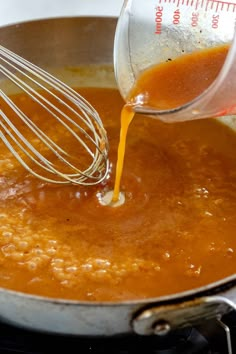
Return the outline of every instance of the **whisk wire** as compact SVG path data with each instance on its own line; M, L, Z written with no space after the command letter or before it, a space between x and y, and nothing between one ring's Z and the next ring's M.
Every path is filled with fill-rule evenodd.
M30 95L34 101L42 104L44 108L65 126L75 138L79 140L81 144L90 154L90 155L94 157L93 161L96 161L99 153L103 154L99 146L100 141L94 141L89 134L67 115L63 112L62 112L54 105L37 92L33 90L30 86L20 80L5 68L3 68L5 75L9 78L11 78L14 83L25 92L31 93ZM89 148L79 136L75 134L71 128L63 121L51 110L47 106L43 105L43 102L47 104L52 108L58 113L62 114L64 118L65 118L73 124L95 145L97 146L97 148L94 156ZM63 103L71 112L76 113L74 109L64 102L61 99L46 88L19 69L19 72L25 76L30 79L39 86L52 96L58 100L58 102ZM79 108L87 119L87 121L80 115L81 120L86 123L87 126L89 126L94 134L95 137L97 137L94 127L90 124L88 125L88 117L87 113L83 110L84 102L82 102L82 107ZM80 173L87 177L88 177L87 173L82 173L80 170ZM10 65L15 69L18 69L14 65ZM71 89L67 90L73 92ZM49 83L48 79L46 83ZM61 88L60 90L61 94L62 92ZM90 166L92 169L93 165Z
M43 103L47 104L43 106L50 114L53 114L56 119L60 120L61 123L68 128L62 120L53 113L53 111L49 109L46 105L47 105L54 109L58 113L60 114L69 121L81 131L85 136L91 140L93 144L97 144L86 131L77 124L67 115L49 101L44 98L41 94L33 89L23 81L16 77L8 70L0 65L0 68L5 75L7 77L13 81L17 86L25 92L29 94L34 101L43 104ZM64 104L67 109L74 113L78 113L74 109L64 102L57 96L38 82L28 75L23 72L22 70L18 69L19 72L34 83L39 87L43 89L53 97L57 99L59 102ZM86 149L87 147L86 145L81 138L74 133L71 128L70 131L80 142ZM89 128L93 129L93 126L88 125L88 123L81 115L80 118ZM15 69L17 69L14 65L10 65ZM88 150L91 154L92 155L91 151ZM60 90L61 94L63 92ZM85 114L85 111L82 112Z
M19 116L32 130L37 136L41 138L45 145L49 146L52 151L59 156L61 160L65 161L62 155L60 155L57 151L52 148L52 145L56 147L60 151L65 154L68 155L66 151L65 151L48 137L44 132L37 127L34 123L30 121L28 117L22 113L19 109L4 93L0 91L0 96L4 98L9 105ZM38 152L20 132L14 125L7 117L6 115L2 113L2 117L4 120L16 134L22 140L29 150L33 152L40 160L46 162L52 166L52 164L50 161L43 157L43 155ZM32 155L30 155L28 151L24 150L25 154L35 160L33 161L46 170L50 172L50 170L48 169L37 160L34 159ZM3 123L4 122L0 122L7 134L13 138L13 136ZM81 172L74 166L68 162L70 166L79 172L79 174L74 174L70 176L78 176ZM17 145L23 149L23 147L15 138L14 141Z
M54 171L54 173L60 175L64 179L71 180L72 183L74 178L80 174L73 174L69 175L69 174L65 175L58 170L53 167L52 163L48 160L33 147L29 142L17 129L2 111L1 115L4 120L9 126L22 140L25 144L40 160L36 160L24 147L15 137L12 133L2 121L0 121L0 125L4 130L7 135L10 136L14 143L24 152L27 157L31 158L37 165L41 167L45 170L49 172ZM1 137L2 139L9 149L21 164L32 174L37 177L41 176L38 174L27 165L21 157L16 151L13 146L1 131ZM48 181L53 182L55 181L48 178L42 177L41 179ZM62 180L62 181L58 182L63 184L67 182ZM50 165L50 169L45 166ZM41 160L44 164L40 163ZM65 177L68 176L68 178Z
M0 96L17 116L37 137L60 161L72 170L65 173L56 168L54 163L40 153L21 133L14 125L4 112L0 111L2 119L0 125L5 134L1 131L0 137L8 148L22 165L35 176L49 182L58 183L73 183L87 185L97 184L106 178L109 169L108 152L108 143L106 133L99 115L89 102L75 91L65 84L45 71L5 48L0 45L0 72L12 82L45 110L68 132L75 138L92 159L88 167L84 169L77 167L68 159L69 155L64 149L55 142L41 129L23 112L14 103L1 89ZM10 143L9 138L13 141L16 146L34 163L38 165L42 169L60 178L50 178L39 173L32 169L25 161L16 150L14 146ZM40 91L34 89L35 84ZM91 149L94 145L94 151Z
M22 68L27 69L29 73L33 74L36 77L41 80L44 78L44 80L48 85L53 84L54 88L58 87L57 88L58 91L63 94L67 93L68 94L67 98L76 104L79 100L80 106L81 111L83 109L88 111L90 107L90 113L95 113L94 118L102 127L102 122L99 116L90 103L86 101L83 97L59 80L50 74L46 72L42 69L29 62L17 55L12 56L10 51L1 46L0 47L0 55L2 47L3 50L13 62L19 65L20 61ZM24 72L19 70L20 72L35 83L35 84L44 89L50 94L53 95L52 91L51 91L44 87L38 82ZM80 116L80 119L89 127L93 128L93 126L89 120L83 119L83 116ZM66 108L72 109L68 104ZM9 61L7 64L13 66ZM13 67L16 69L18 67ZM58 99L60 97L55 97Z

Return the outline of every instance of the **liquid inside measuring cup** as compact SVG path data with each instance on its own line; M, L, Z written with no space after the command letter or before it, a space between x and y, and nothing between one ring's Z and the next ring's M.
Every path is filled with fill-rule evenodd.
M229 45L215 47L199 51L179 57L172 61L168 61L151 67L143 71L137 79L135 84L128 96L127 103L123 108L121 115L121 122L120 143L119 143L115 185L112 201L117 203L120 193L120 185L124 161L126 140L128 128L134 116L136 107L144 106L149 107L153 107L160 110L166 110L175 108L183 105L197 97L201 94L211 85L218 75L223 65L229 50Z
M128 103L133 105L135 111L135 106L143 105L161 110L167 110L179 107L191 101L203 93L213 82L217 77L223 65L229 50L229 45L224 45L207 49L184 55L172 60L150 67L141 73L136 82L127 99Z

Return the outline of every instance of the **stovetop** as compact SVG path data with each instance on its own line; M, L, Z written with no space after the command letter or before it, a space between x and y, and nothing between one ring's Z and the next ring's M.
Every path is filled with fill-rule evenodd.
M139 353L148 354L236 354L236 313L232 313L224 319L224 324L216 321L209 321L196 328L189 328L173 333L168 337L159 337L153 336L149 337L133 336L125 336L113 338L96 338L74 337L41 333L36 332L23 329L4 324L0 324L0 354L19 353L30 354L67 353L71 354L75 353L88 354L135 354ZM225 330L225 326L230 329L231 341L231 347L229 347Z

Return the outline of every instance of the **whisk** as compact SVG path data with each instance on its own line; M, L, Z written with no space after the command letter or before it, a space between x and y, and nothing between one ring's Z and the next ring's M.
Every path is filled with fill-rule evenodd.
M4 78L0 83L0 138L20 163L33 175L47 182L64 184L71 183L85 185L94 185L103 181L106 177L109 169L108 152L108 143L106 131L103 126L102 121L97 112L87 100L74 90L47 72L0 45L0 72ZM33 119L15 103L13 98L3 91L4 81L10 81L21 90L34 102L36 114L38 109L46 114L48 122L43 122L46 127L50 128L53 132L57 131L56 139L48 134L47 129L41 127L39 121ZM70 140L68 136L78 145L78 150L71 153ZM63 144L67 139L67 149Z

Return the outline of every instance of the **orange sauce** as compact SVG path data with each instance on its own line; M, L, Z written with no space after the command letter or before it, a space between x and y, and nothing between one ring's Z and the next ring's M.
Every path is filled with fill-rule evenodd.
M120 144L118 150L117 173L113 197L113 201L117 201L119 197L119 188L123 166L125 150L125 141L128 127L133 117L131 110L136 104L163 110L172 109L191 101L205 91L216 78L220 71L229 49L228 44L220 47L215 47L189 54L184 55L177 58L151 67L147 69L139 76L127 98L127 103L123 108L121 116L121 131Z
M107 89L85 88L78 91L93 104L100 114L108 134L110 145L111 177L105 184L88 188L73 185L61 186L45 183L26 172L12 156L5 146L0 141L0 286L28 293L71 299L95 301L115 301L146 298L174 293L204 285L235 273L236 257L236 240L235 236L236 222L236 136L231 130L212 119L168 125L141 115L133 120L126 146L127 164L123 172L121 187L126 196L125 204L117 208L109 208L100 204L98 197L114 186L115 168L120 127L119 116L124 103L117 90ZM29 99L22 95L14 97L17 104L22 104L31 116L46 128L50 137L58 134L53 125L47 125L43 112L35 111L35 107Z
M128 111L129 117L121 134L121 140L124 139L121 155L123 160L125 147L128 163L122 174L121 188L127 199L122 207L114 208L105 207L100 202L100 197L113 188L115 181L115 167L120 128L119 117L124 103L117 90L101 88L84 88L78 90L99 112L107 131L110 145L109 157L111 162L110 178L100 185L87 188L75 185L61 186L46 183L32 176L18 163L1 141L0 144L0 286L28 293L60 298L93 301L116 301L147 298L171 294L205 285L235 273L236 257L236 240L235 236L236 222L236 137L234 132L214 119L208 119L169 125L140 115L133 120L126 146L125 141L128 126L132 118L132 112ZM35 105L23 94L12 98L54 139L61 137L54 125L48 123L45 113L35 109ZM63 142L74 151L76 146L65 135ZM0 102L1 109L5 110L4 104ZM121 178L121 169L117 178ZM118 196L119 186L115 190Z
M164 110L178 107L194 99L206 90L216 78L221 69L229 49L228 45L217 47L215 47L183 55L173 60L162 63L149 68L142 73L141 73L129 95L128 100L130 102L136 103L137 98L142 99L144 105Z

